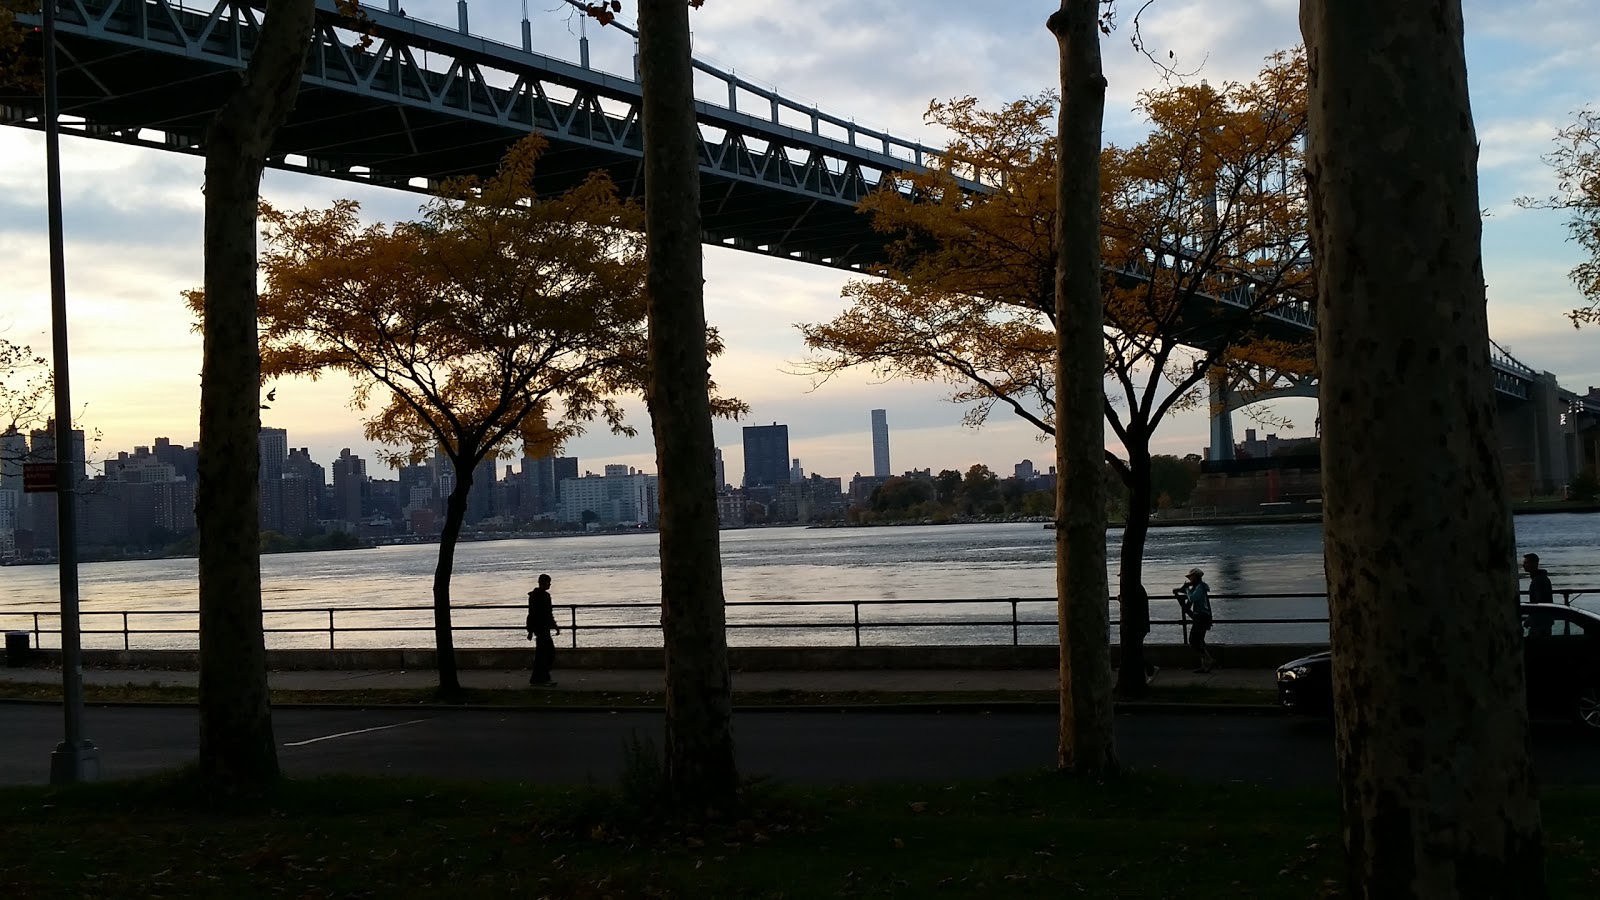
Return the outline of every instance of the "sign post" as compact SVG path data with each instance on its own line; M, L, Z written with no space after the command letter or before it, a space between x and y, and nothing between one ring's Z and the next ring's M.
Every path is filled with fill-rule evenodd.
M44 0L42 7L44 107L47 165L47 198L50 259L55 415L55 475L52 489L57 493L61 640L65 735L51 757L51 783L58 784L97 780L99 773L98 750L82 735L83 695L77 547L75 471L68 359L68 335L66 314L60 158L59 89L57 81L56 0Z

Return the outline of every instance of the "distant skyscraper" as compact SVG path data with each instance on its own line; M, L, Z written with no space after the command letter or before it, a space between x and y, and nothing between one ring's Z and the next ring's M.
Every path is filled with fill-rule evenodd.
M559 502L561 495L561 485L564 480L577 478L579 474L579 460L575 457L556 457L553 462L553 478L555 489L554 495L555 501Z
M473 473L473 481L468 493L464 523L475 524L498 513L494 506L494 496L496 491L498 466L495 458L491 455L480 461Z
M789 445L787 425L773 424L769 426L748 426L743 428L744 460L744 487L781 485L789 482Z
M363 485L366 480L365 461L345 447L332 465L332 476L336 518L351 523L359 523L362 518Z
M804 471L800 459L794 458L789 471L789 483L794 484L804 483L805 477Z
M259 469L259 481L269 481L281 478L284 472L289 449L286 429L262 427L259 433L260 460Z
M725 474L725 467L722 450L719 448L714 448L714 458L715 478L716 488L718 492L723 491L727 485Z
M20 498L22 493L23 483L23 466L28 454L27 437L13 426L0 436L0 490L14 491Z
M889 435L886 417L886 410L882 409L871 410L871 422L873 445L874 476L878 478L886 478L891 476L891 468L889 446Z

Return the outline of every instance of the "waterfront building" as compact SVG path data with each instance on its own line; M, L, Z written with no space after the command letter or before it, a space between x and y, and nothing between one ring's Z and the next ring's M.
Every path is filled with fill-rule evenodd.
M893 476L867 476L857 472L849 484L848 495L849 505L862 507L869 506L873 492Z
M799 458L792 459L792 464L789 469L788 483L793 484L801 483L805 478L804 471Z
M873 448L874 477L887 479L892 473L890 460L888 428L885 409L876 409L871 411L871 428Z
M768 522L813 522L834 520L842 517L844 509L842 493L842 480L838 478L827 478L814 474L802 480L778 487L768 508Z
M20 498L23 488L23 464L28 454L27 438L13 426L0 436L0 491L14 491Z
M622 474L597 475L587 472L584 477L564 479L560 484L561 521L574 524L595 525L603 527L626 526L654 526L659 520L658 476L638 472L625 466L608 468L620 469Z
M17 526L17 515L21 497L20 491L0 487L0 562L8 562L16 558L16 548L15 533Z
M343 448L338 459L332 464L334 510L332 518L353 525L362 521L364 486L367 479L365 460L351 453L350 448Z
M1263 439L1258 439L1256 429L1246 429L1245 440L1235 445L1235 459L1267 459L1298 450L1309 452L1315 449L1318 444L1317 438L1281 438L1275 434L1269 434Z
M743 428L744 462L744 487L771 486L789 483L789 441L787 425L774 424L759 426L747 426Z
M561 513L560 498L560 484L566 479L578 477L578 458L556 457L548 454L540 457L523 457L521 464L521 476L522 484L518 502L519 518L525 521L557 517Z
M717 496L717 502L719 521L719 525L724 528L737 527L743 526L746 521L746 498L743 490L735 489L720 491Z
M726 491L728 488L722 449L718 448L714 448L714 463L716 491L721 492Z
M175 445L166 437L156 437L152 452L160 460L172 466L177 477L185 481L192 482L196 481L198 476L198 443L188 447Z
M1024 482L1029 481L1037 475L1033 462L1029 459L1025 459L1014 466L1014 477L1019 480Z
M31 530L34 549L55 552L58 546L57 494L53 493L24 494L24 526ZM54 418L48 420L44 428L31 431L29 437L29 451L27 461L37 463L52 463L56 462ZM72 430L71 435L72 449L69 455L69 477L74 485L82 486L86 480L87 460L85 436L83 430Z
M493 504L497 481L497 461L491 454L480 461L474 470L472 484L468 493L464 524L473 525L498 513Z
M259 481L266 482L282 476L288 453L287 429L262 427L259 433Z

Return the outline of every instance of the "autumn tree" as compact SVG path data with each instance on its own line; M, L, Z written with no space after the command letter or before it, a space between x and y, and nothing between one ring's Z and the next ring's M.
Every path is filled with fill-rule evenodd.
M257 206L260 177L274 137L293 109L315 20L315 0L266 0L266 15L241 81L213 117L205 134L203 345L199 439L201 445L195 507L198 533L200 773L217 788L249 788L275 780L279 771L273 738L267 688L259 566L259 361L257 337Z
M671 792L684 803L723 805L733 800L738 782L732 733L731 682L727 656L726 615L722 581L705 317L699 170L701 139L696 117L688 9L702 0L639 0L639 65L644 135L644 171L647 220L650 381L648 396L660 476L662 613L666 666L666 768Z
M1586 304L1568 314L1575 327L1585 323L1600 324L1600 111L1588 108L1578 111L1574 122L1559 131L1556 138L1557 149L1545 158L1554 170L1558 180L1558 193L1545 198L1519 197L1518 204L1525 207L1561 210L1569 214L1568 226L1570 238L1590 257L1571 270L1570 277L1584 298Z
M355 201L291 213L263 206L266 252L260 314L263 372L268 378L342 372L354 380L353 406L368 410L365 437L390 447L389 462L416 461L440 450L451 462L456 484L448 497L432 589L441 695L459 693L451 624L450 584L455 550L478 463L497 456L548 453L596 417L627 433L617 396L640 388L646 377L643 286L644 256L639 209L620 200L610 180L599 173L558 197L535 197L532 176L544 139L532 136L511 148L495 177L454 179L441 186L418 222L363 226Z
M1307 157L1317 282L1317 357L1320 364L1325 551L1330 600L1336 742L1350 898L1531 897L1546 897L1539 804L1530 760L1511 515L1497 441L1477 184L1478 149L1471 116L1459 1L1303 0L1300 15L1309 61L1310 116Z
M1146 139L1130 147L1107 146L1101 154L1098 288L1102 297L1105 387L1095 378L1105 419L1123 449L1102 452L1128 488L1129 511L1120 549L1121 653L1118 692L1131 696L1143 694L1143 641L1149 627L1149 603L1140 583L1151 507L1151 442L1159 426L1174 412L1199 406L1208 377L1227 381L1311 370L1310 347L1282 340L1268 329L1270 314L1301 304L1310 284L1303 194L1298 179L1305 106L1303 58L1280 52L1250 82L1170 87L1141 94L1138 107L1152 127ZM878 229L892 238L877 277L852 281L843 289L851 307L830 322L800 326L818 375L860 366L885 376L948 382L970 425L982 424L997 407L1009 410L1051 436L1057 428L1057 188L1056 97L1048 93L984 111L972 98L932 103L927 117L955 135L934 167L881 188L861 204Z

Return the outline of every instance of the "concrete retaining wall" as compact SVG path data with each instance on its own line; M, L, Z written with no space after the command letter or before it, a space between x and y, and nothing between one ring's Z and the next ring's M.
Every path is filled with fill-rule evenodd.
M886 646L882 647L730 647L730 665L736 671L790 671L906 669L1050 669L1059 665L1056 646ZM435 652L421 649L391 650L269 650L268 667L273 670L427 670L435 668ZM584 648L557 650L558 669L661 669L663 665L661 648ZM85 650L84 665L103 668L191 670L198 668L198 651L172 650L111 651ZM1313 645L1212 645L1209 649L1224 667L1268 670L1294 658L1327 648ZM519 669L531 664L532 652L527 648L457 650L457 666L462 669ZM1158 644L1146 647L1151 662L1164 667L1189 667L1195 664L1192 650L1183 646ZM57 650L32 650L27 665L58 666L61 658ZM1120 653L1114 645L1111 651L1114 666Z

